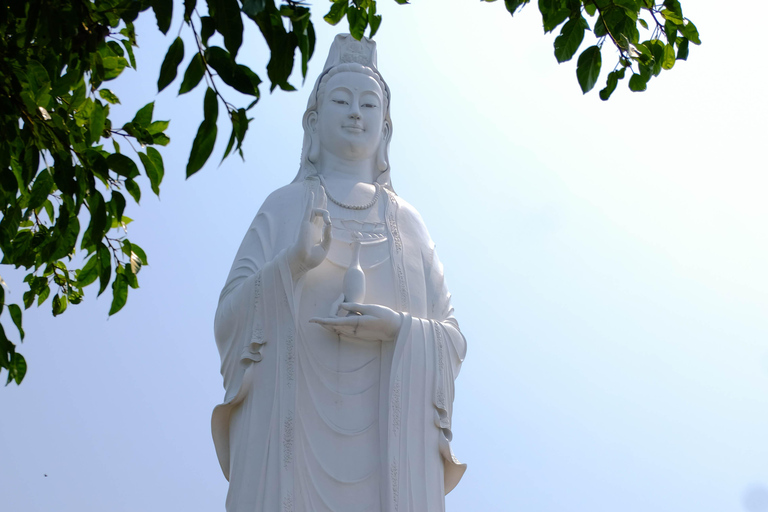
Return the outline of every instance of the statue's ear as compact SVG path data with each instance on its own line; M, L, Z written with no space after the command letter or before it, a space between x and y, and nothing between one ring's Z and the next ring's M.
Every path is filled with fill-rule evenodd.
M305 132L309 137L310 147L307 156L308 160L313 163L316 163L320 154L320 144L317 129L317 120L318 116L316 110L306 112L303 120L303 124Z
M385 120L383 125L381 143L380 142L377 158L377 164L379 171L384 172L389 168L388 155L388 149L392 134L391 123L387 120Z

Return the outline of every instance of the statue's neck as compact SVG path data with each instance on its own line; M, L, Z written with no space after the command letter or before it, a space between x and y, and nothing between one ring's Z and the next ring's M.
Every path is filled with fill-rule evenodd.
M372 184L375 180L379 173L377 167L376 157L359 160L348 160L337 156L327 152L323 152L315 165L319 174L322 174L327 181L339 181Z

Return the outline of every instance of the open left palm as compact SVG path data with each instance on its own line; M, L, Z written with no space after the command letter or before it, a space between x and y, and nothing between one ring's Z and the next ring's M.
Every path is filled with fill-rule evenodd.
M317 317L310 319L311 323L316 323L335 334L355 339L370 341L393 341L398 337L402 321L402 315L386 306L370 304L364 304L349 302L343 302L340 307L344 310L351 312L349 316L322 318Z

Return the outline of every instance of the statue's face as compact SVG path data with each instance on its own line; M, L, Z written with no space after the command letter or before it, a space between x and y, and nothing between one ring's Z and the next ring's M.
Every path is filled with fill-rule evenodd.
M381 142L384 125L383 96L381 88L375 79L365 74L356 72L341 72L331 77L327 82L323 98L318 110L317 129L321 147L338 157L350 160L363 160L374 156Z

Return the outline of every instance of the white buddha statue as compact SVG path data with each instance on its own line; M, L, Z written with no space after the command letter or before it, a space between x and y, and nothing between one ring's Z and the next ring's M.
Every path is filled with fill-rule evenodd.
M467 347L456 321L435 247L418 212L393 191L387 152L392 134L389 89L377 70L375 42L338 35L334 41L324 69L312 91L303 121L305 136L299 173L292 183L272 193L263 204L243 240L221 294L214 324L226 392L224 402L214 409L212 424L214 442L223 472L229 480L227 512L444 512L444 497L459 481L467 467L457 461L450 448L454 383Z

